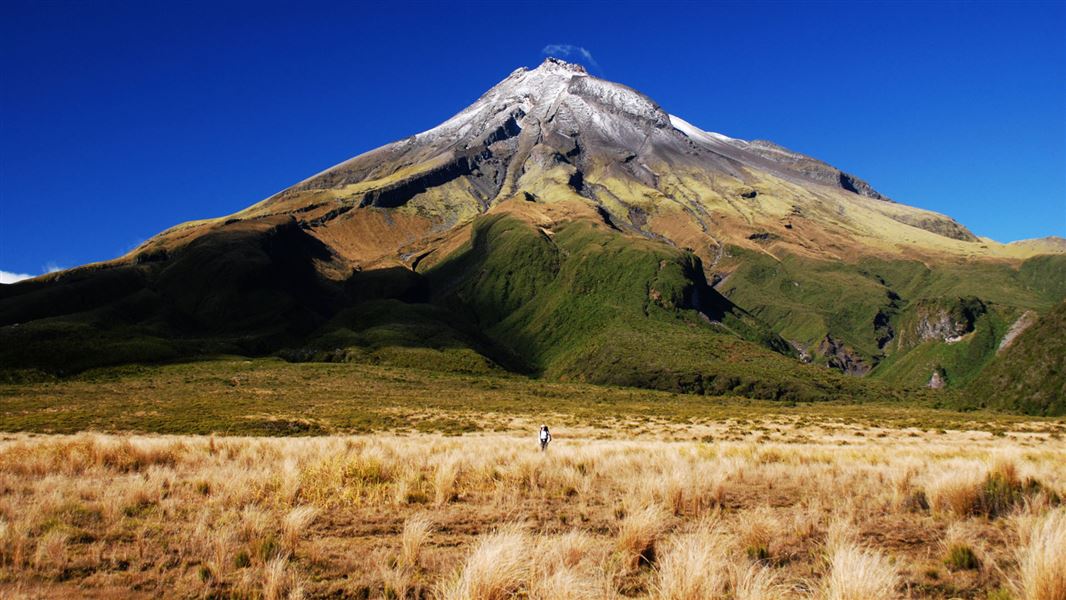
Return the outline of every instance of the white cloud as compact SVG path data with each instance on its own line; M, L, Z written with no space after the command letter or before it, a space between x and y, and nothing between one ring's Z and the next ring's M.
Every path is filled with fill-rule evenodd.
M34 274L18 273L0 270L0 284L11 284L38 276ZM64 270L64 268L58 265L54 261L50 261L42 266L40 275L52 273Z
M9 272L0 270L0 284L9 284L13 283L34 277L36 275Z
M549 44L542 49L542 54L552 56L568 58L574 56L582 58L592 67L596 69L602 73L602 69L589 51L583 47L569 44Z

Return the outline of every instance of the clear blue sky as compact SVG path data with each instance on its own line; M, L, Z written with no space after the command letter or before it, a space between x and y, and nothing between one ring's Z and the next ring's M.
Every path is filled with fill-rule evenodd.
M743 138L770 139L853 172L898 201L948 213L976 232L1003 241L1066 233L1066 10L1063 3L780 3L760 4L476 3L359 5L354 3L30 2L6 0L0 9L0 270L30 274L114 257L176 222L233 212L350 156L434 126L458 111L518 66L538 65L547 44L569 44L588 49L605 78L629 84L697 126Z

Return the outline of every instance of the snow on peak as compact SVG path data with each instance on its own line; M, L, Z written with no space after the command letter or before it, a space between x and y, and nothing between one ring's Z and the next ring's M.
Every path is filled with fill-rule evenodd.
M671 124L677 129L694 141L713 144L718 143L727 143L734 144L741 141L716 132L704 131L698 128L677 116L671 114L669 117Z

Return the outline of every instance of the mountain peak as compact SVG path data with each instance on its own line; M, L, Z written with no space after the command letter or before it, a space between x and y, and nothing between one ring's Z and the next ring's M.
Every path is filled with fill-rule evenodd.
M535 199L539 202L591 206L611 228L692 249L710 264L716 264L727 242L761 251L768 244L790 246L815 255L839 257L838 248L869 248L869 252L906 251L971 253L976 236L946 216L890 202L866 182L824 162L769 142L743 140L703 130L669 113L648 96L625 85L591 75L580 65L549 57L536 67L516 69L460 112L434 128L358 156L303 181L239 214L240 219L298 211L320 228L342 227L357 213L364 222L377 212L351 212L363 208L394 210L420 231L447 232L513 198ZM352 261L378 260L395 249L354 242L341 253ZM412 246L422 235L396 233ZM1028 246L1009 253L1031 252Z
M582 74L588 74L586 68L580 64L572 63L553 57L548 57L534 70L542 70L550 72L566 72Z

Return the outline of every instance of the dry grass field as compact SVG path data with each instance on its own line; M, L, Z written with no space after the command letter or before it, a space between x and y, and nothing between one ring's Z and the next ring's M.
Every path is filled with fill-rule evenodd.
M506 598L818 599L951 598L1062 600L1066 594L1066 450L1059 423L1043 421L1029 432L1019 425L1010 434L848 426L782 418L761 423L754 433L726 421L680 433L675 425L607 436L603 430L560 427L547 453L537 450L534 431L485 432L454 436L414 433L288 438L7 434L0 440L0 597L375 598L439 598L445 600L494 600Z

